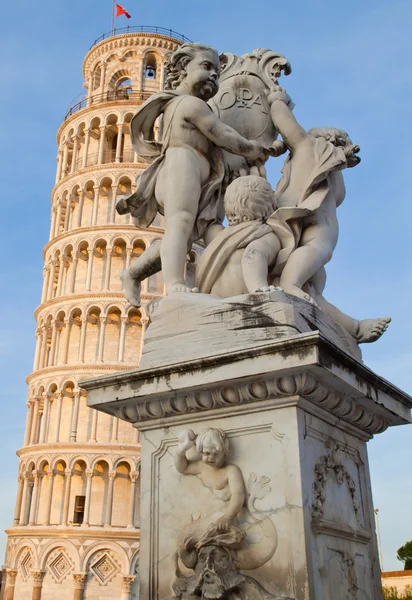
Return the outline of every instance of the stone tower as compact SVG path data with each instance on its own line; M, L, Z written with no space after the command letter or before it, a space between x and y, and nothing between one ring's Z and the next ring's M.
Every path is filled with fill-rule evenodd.
M83 62L85 98L69 109L57 134L58 153L56 183L51 195L52 204L50 238L44 249L44 282L41 302L35 313L37 324L37 341L33 371L28 378L28 409L24 443L19 452L18 490L13 526L9 529L2 598L21 600L57 597L61 600L122 599L137 598L139 542L139 447L136 431L127 423L88 408L79 380L137 366L146 322L145 302L164 293L161 275L152 276L144 285L142 310L137 310L126 302L119 277L121 271L163 232L163 222L160 216L148 230L140 231L130 222L130 215L121 217L115 212L116 198L134 190L136 174L147 166L148 161L133 152L130 139L130 121L136 109L148 96L162 87L165 75L165 56L186 40L169 29L133 27L103 36L91 47Z

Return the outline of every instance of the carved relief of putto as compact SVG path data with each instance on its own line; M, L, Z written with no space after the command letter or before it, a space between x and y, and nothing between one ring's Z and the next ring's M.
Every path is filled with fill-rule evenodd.
M210 510L211 514L203 514L190 520L183 528L177 540L176 563L176 578L172 585L174 597L184 600L199 598L238 600L274 600L288 597L271 595L252 577L245 575L240 571L256 569L269 561L276 551L277 543L277 531L270 518L259 512L255 505L256 501L265 497L270 490L269 478L250 475L246 487L240 469L237 465L228 463L229 439L222 429L209 428L197 436L189 429L183 431L179 437L179 444L175 456L175 466L180 474L196 476L220 503L220 510ZM195 446L198 454L194 459L188 459L186 453Z

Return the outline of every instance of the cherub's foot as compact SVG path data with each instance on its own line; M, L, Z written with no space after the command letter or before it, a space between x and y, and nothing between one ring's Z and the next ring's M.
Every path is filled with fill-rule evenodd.
M172 285L168 288L168 294L180 292L191 293L199 293L199 289L197 287L191 288L187 286L184 284L177 283Z
M141 281L132 278L127 270L121 272L120 277L123 283L124 287L124 291L126 298L131 305L137 308L141 307L141 301L140 297L141 289Z
M302 290L296 286L292 285L283 285L283 291L288 294L290 294L305 300L306 301L315 306L317 306L317 304L313 298Z
M359 343L368 343L373 342L379 339L387 329L391 320L390 316L385 318L369 319L365 319L359 322L358 332L356 338Z

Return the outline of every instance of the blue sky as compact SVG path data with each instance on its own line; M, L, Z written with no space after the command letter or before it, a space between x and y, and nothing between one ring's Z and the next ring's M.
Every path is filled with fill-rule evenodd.
M412 285L411 235L412 205L411 199L412 179L412 47L411 42L412 2L408 0L288 0L261 0L257 4L246 0L184 0L145 2L123 0L122 4L131 14L133 19L118 18L115 26L156 25L174 29L192 39L215 46L218 50L241 54L260 46L284 53L292 63L293 73L282 81L296 104L295 114L305 128L328 125L344 128L361 147L362 164L346 174L347 198L339 210L341 234L336 252L328 268L327 298L355 317L393 316L391 327L379 342L363 348L366 365L406 391L412 393L412 320L410 316ZM26 407L26 376L32 369L35 324L32 314L40 299L42 276L42 248L48 238L50 212L50 194L54 182L56 151L55 135L70 101L82 92L81 60L94 40L111 28L111 0L15 0L2 6L1 60L0 64L2 132L0 148L2 215L0 225L3 244L0 278L2 293L0 298L1 412L0 431L2 463L2 492L0 496L0 531L12 523L15 497L17 462L14 451L22 444ZM403 567L396 559L396 549L412 536L410 512L412 493L410 458L412 426L392 429L368 443L375 506L379 509L385 571ZM274 160L268 176L275 185L282 162ZM6 536L2 535L0 553L2 557Z

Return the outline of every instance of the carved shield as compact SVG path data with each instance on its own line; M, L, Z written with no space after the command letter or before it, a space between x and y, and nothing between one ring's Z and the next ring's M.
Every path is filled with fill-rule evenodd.
M220 55L221 67L220 88L217 94L209 103L216 115L226 124L232 127L247 139L259 141L263 146L270 147L277 138L278 134L270 116L270 109L267 99L267 94L269 90L279 86L277 79L283 71L287 76L292 70L286 58L279 54L266 49L257 49L252 52L241 57L229 53ZM229 169L236 176L241 168L247 168L247 164L244 158L229 153L225 153Z

